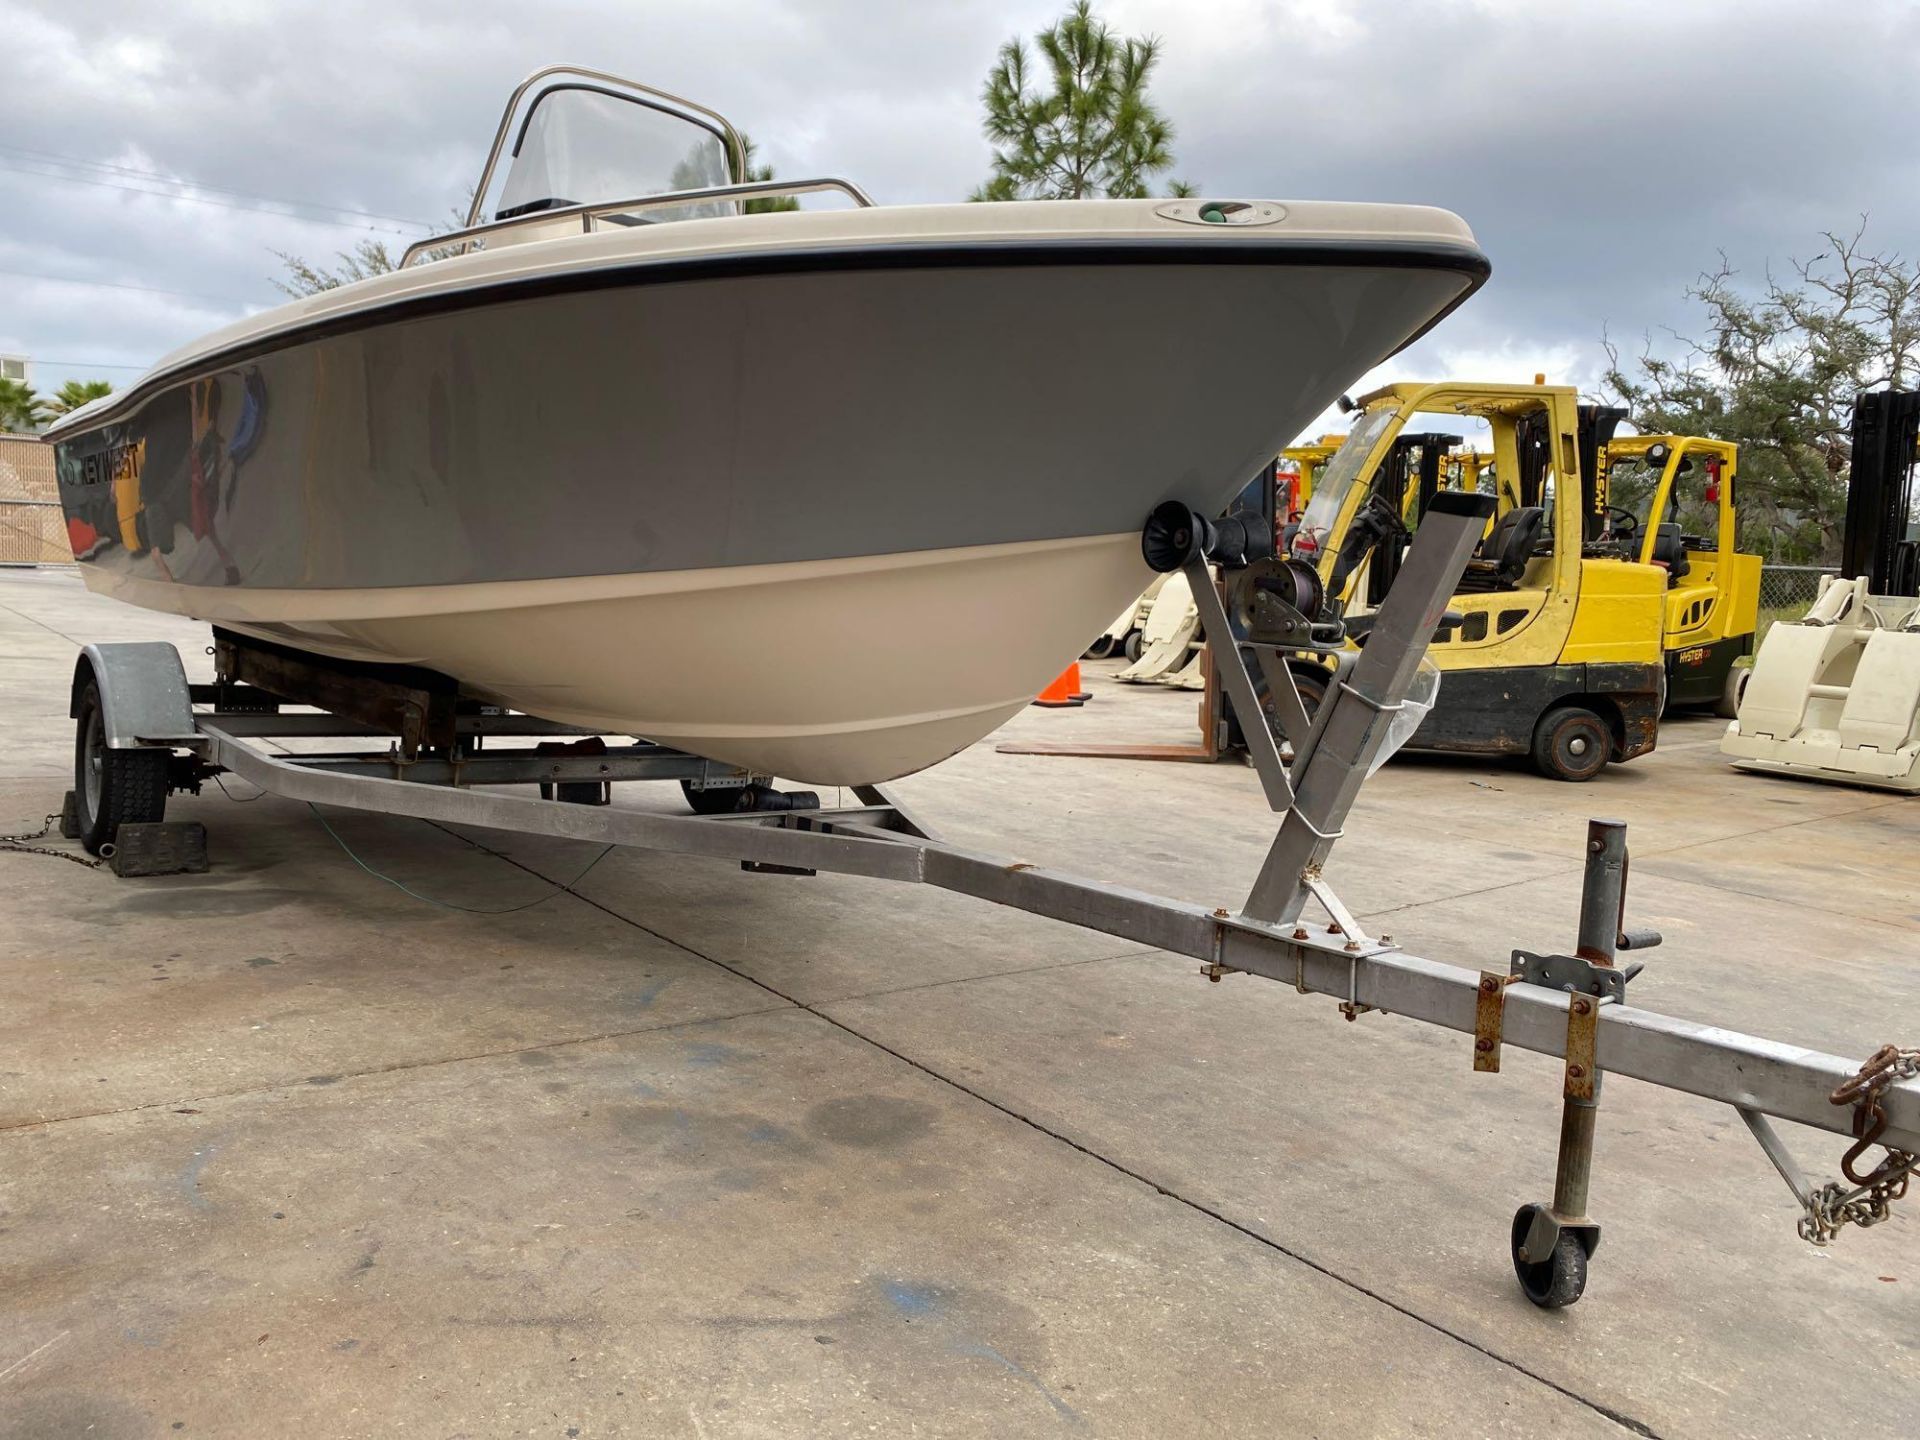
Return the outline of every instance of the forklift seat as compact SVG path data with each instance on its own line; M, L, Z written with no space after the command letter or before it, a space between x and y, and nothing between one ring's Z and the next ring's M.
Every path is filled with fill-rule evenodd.
M1680 525L1676 523L1665 523L1658 525L1651 557L1653 562L1667 567L1669 585L1675 584L1690 572L1690 563Z
M1508 511L1481 542L1469 563L1458 588L1463 592L1483 592L1515 588L1524 573L1545 521L1545 508L1540 506L1520 506Z

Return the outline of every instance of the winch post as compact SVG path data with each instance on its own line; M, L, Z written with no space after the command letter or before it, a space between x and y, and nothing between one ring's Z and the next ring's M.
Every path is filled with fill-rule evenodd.
M1393 712L1399 709L1492 511L1492 496L1447 492L1437 496L1417 532L1398 577L1383 602L1358 660L1326 697L1291 774L1292 801L1242 911L1246 918L1268 924L1290 924L1299 917L1311 893L1309 880L1318 875L1386 739ZM1228 643L1222 650L1239 664L1237 647Z

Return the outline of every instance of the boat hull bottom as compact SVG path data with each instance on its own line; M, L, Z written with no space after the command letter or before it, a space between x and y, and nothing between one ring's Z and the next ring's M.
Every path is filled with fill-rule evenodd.
M894 779L941 761L991 732L1032 699L1149 579L1135 533L823 561L488 584L331 591L167 586L85 567L92 589L336 658L422 665L449 675L477 697L549 719L632 736L803 783L843 786Z

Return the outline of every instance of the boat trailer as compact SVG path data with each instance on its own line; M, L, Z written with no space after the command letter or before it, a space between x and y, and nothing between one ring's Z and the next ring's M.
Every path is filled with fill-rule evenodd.
M88 645L75 666L76 785L63 826L125 874L205 868L205 831L195 822L164 822L165 795L232 773L266 792L311 804L735 861L746 871L842 874L936 886L1189 957L1210 982L1247 974L1333 998L1348 1021L1370 1012L1393 1013L1469 1035L1472 1070L1497 1073L1505 1045L1564 1059L1563 1110L1553 1197L1518 1209L1508 1239L1516 1274L1529 1301L1550 1309L1579 1299L1601 1229L1586 1212L1602 1075L1614 1073L1734 1106L1796 1196L1801 1237L1825 1245L1846 1225L1882 1222L1920 1164L1920 1052L1886 1046L1864 1064L1630 1006L1626 991L1642 964L1620 960L1660 940L1623 924L1628 863L1624 823L1590 822L1578 933L1571 954L1513 951L1498 968L1476 971L1421 958L1363 930L1322 871L1361 787L1407 725L1394 725L1485 521L1488 497L1444 494L1437 497L1358 652L1327 632L1308 578L1241 535L1173 505L1154 512L1142 548L1156 570L1185 572L1209 635L1247 637L1214 649L1222 684L1240 715L1262 714L1255 675L1264 682L1291 759L1265 726L1248 730L1250 756L1279 827L1250 894L1238 909L1195 905L954 846L879 784L851 787L857 804L822 809L811 793L775 791L769 778L643 742L615 746L592 732L465 702L426 672L374 674L218 632L216 683L189 686L174 647L160 642ZM1843 1182L1807 1180L1772 1129L1776 1118L1848 1136ZM696 813L672 816L607 804L613 782L679 779ZM1308 715L1283 657L1317 647L1334 669L1325 700ZM265 747L320 738L365 742L359 749L304 754ZM539 800L472 787L538 783ZM1226 572L1225 600L1208 574L1209 559Z

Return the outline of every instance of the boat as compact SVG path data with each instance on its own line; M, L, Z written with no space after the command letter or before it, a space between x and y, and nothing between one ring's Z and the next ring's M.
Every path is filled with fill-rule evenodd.
M1212 515L1359 375L1423 333L1482 284L1489 266L1464 221L1420 206L1184 198L878 206L848 180L750 181L739 131L709 108L602 72L555 66L532 75L509 97L464 228L415 245L395 270L253 315L171 353L129 388L68 415L50 429L69 535L92 590L334 662L404 664L448 676L471 699L811 784L871 784L935 764L1000 726L1071 660L1150 578L1139 549L1144 517L1170 499ZM769 201L838 193L839 207L772 210Z

